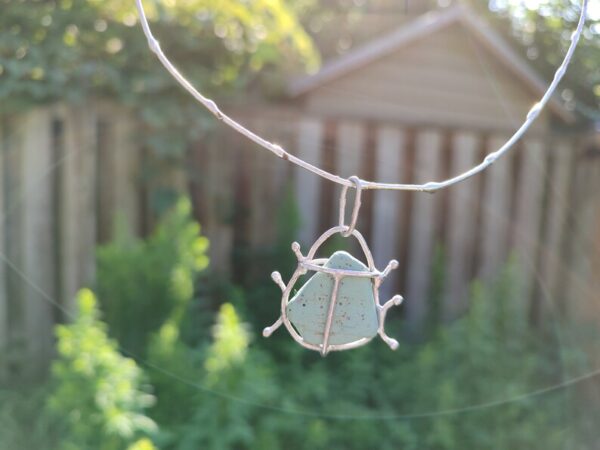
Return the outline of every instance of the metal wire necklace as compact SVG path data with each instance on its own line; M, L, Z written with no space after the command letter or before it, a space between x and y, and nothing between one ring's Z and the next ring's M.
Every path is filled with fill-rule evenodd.
M152 34L141 0L135 0L142 27L150 48L176 81L219 120L250 140L281 158L342 186L339 207L339 224L323 233L304 256L297 241L292 244L292 249L298 260L297 268L288 283L284 283L279 272L272 272L273 281L282 289L281 315L273 325L265 328L262 333L266 338L282 325L286 327L293 339L307 349L318 351L324 356L330 351L345 350L364 345L378 335L393 349L398 348L398 342L385 334L384 325L386 314L389 308L402 302L402 297L397 295L382 304L379 298L379 287L390 272L398 267L397 261L391 260L383 271L376 270L371 252L364 238L356 228L361 202L361 194L363 189L372 189L427 192L432 193L463 181L483 171L514 146L528 130L551 98L568 68L584 28L589 0L582 0L580 16L563 61L556 71L553 79L542 97L530 110L523 123L501 147L487 155L481 163L462 173L443 181L431 181L421 184L385 183L363 180L355 176L344 178L313 165L285 151L280 145L270 142L251 131L221 111L215 102L201 94L175 67L162 51L158 41ZM327 258L316 258L317 251L329 238L338 234L344 237L353 236L358 242L364 254L366 265L346 252L340 251ZM356 190L350 222L346 222L346 198L349 187ZM315 273L290 299L291 293L300 277L309 272Z

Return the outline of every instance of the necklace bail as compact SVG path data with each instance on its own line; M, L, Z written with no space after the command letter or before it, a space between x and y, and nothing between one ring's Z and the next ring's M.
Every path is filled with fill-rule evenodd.
M348 178L350 182L354 183L356 191L352 213L349 226L345 224L346 203L346 199L349 186L344 185L340 195L339 218L339 226L347 229L340 234L344 237L349 237L355 230L361 204L362 188L362 182L359 177L354 175Z

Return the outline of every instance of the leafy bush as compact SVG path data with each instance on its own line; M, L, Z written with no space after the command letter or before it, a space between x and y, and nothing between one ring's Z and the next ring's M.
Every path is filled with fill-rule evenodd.
M117 338L121 345L135 356L144 357L150 334L156 332L169 318L178 323L183 319L189 302L193 296L195 276L209 264L206 254L208 240L200 235L200 226L191 219L191 207L189 201L182 199L166 215L150 238L146 240L131 240L124 236L118 237L114 242L99 248L97 254L97 289L106 320L109 325L111 334Z
M0 450L24 449L47 450L53 450L53 446L55 434L51 421L39 414L44 408L44 403L48 394L48 389L44 387L29 389L0 389L0 423L2 423L2 430L0 434Z
M107 338L105 325L98 321L94 298L88 290L79 295L80 313L74 324L59 327L59 360L55 363L47 408L42 408L43 391L26 403L19 394L4 395L0 415L14 429L0 436L0 448L71 449L151 449L153 444L162 450L227 449L410 449L453 450L466 448L531 449L593 448L595 430L586 417L594 412L583 403L574 390L538 391L589 369L581 352L560 344L548 329L532 327L519 294L518 267L509 264L494 284L473 283L468 314L451 324L440 324L434 308L424 344L404 344L394 353L380 342L349 352L333 353L326 358L300 348L282 330L270 339L253 339L252 331L271 321L276 313L280 291L265 277L265 283L227 289L236 302L223 304L214 318L211 309L200 305L208 299L194 295L194 280L200 268L206 266L205 241L189 217L189 204L183 200L161 223L156 233L144 242L127 243L124 239L100 250L98 278L113 334L140 347L146 372L118 353L115 341ZM443 285L443 251L436 251L435 285ZM388 325L390 334L400 336L404 325L392 311ZM185 331L191 323L195 327L215 321L211 334ZM149 396L141 380L147 380L157 402L146 412ZM150 301L153 307L146 316L153 326L137 320ZM444 300L438 287L431 292L437 303ZM36 418L37 409L45 409L47 414ZM284 249L277 244L271 258ZM256 324L243 323L251 317Z
M90 290L82 290L77 297L78 310L77 317L72 324L58 326L56 332L58 340L57 348L59 356L52 366L52 381L53 391L48 400L48 411L57 422L56 429L60 431L60 441L58 448L66 450L93 450L152 449L151 442L141 440L156 430L156 424L145 415L145 409L152 405L154 399L143 386L143 373L133 360L126 358L119 353L116 342L108 338L105 325L100 321L96 298Z
M87 106L97 99L109 99L128 108L139 119L143 129L136 137L148 152L144 161L142 181L153 180L147 185L152 211L161 213L161 203L179 190L171 180L186 168L185 155L191 144L212 134L217 121L178 86L152 53L140 27L134 2L117 0L0 0L0 112L10 114L45 103L64 102ZM192 0L172 2L145 2L149 20L163 49L185 76L205 94L232 103L243 89L251 84L254 92L281 92L283 69L315 67L318 62L317 52L291 6L285 0L255 0L248 2L233 0Z
M219 311L213 331L212 342L205 352L202 374L198 381L195 393L189 392L195 405L194 411L187 421L175 424L171 431L172 441L165 448L177 450L191 450L201 448L219 449L242 448L255 448L257 436L260 432L261 414L257 414L255 404L270 403L276 400L278 391L277 383L267 383L273 379L272 362L260 349L255 347L249 352L250 333L231 304L224 304Z
M586 444L577 423L566 426L575 404L574 393L563 391L537 396L522 395L556 383L571 373L584 373L579 352L564 348L558 353L547 336L528 324L519 295L516 266L508 266L497 282L487 287L477 281L473 286L469 314L452 324L438 329L428 343L412 346L405 344L396 354L377 342L368 347L324 358L301 349L284 336L278 336L281 348L271 354L260 347L271 348L264 340L255 341L249 348L248 333L231 306L224 306L218 316L212 344L203 351L204 371L197 367L187 374L178 372L177 366L170 366L181 378L167 380L171 390L178 389L191 414L167 425L169 437L161 448L183 450L199 448L272 449L397 449L527 448L532 449L560 449L575 443Z

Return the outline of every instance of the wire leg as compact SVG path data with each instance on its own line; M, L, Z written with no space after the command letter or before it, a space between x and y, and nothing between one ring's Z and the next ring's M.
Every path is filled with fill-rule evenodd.
M380 277L381 281L382 280L388 276L391 271L397 269L399 265L399 264L396 260L392 260L381 274Z
M263 336L268 337L282 325L283 321L281 315L274 324L270 326L263 329ZM278 285L282 292L286 290L286 286L282 279L281 274L276 271L271 274L272 280Z
M282 278L281 274L278 272L276 271L271 274L271 276L272 280L279 286L283 293L284 290L285 292L286 286L283 281Z
M392 350L396 350L399 345L398 341L388 336L385 332L384 328L385 318L388 310L393 306L397 306L401 304L403 300L403 297L399 295L396 295L379 308L379 326L378 333L382 339Z
M264 337L268 337L282 325L283 321L281 315L274 324L270 326L263 329L263 335Z

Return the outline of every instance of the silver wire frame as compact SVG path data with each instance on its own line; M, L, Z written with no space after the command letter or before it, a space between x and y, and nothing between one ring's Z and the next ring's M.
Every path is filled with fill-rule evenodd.
M393 351L399 346L398 341L386 335L384 328L386 314L390 307L400 305L403 299L400 295L396 295L382 305L379 299L379 287L390 272L398 267L398 262L394 260L390 261L385 269L381 272L376 269L372 255L362 234L354 228L350 234L356 238L366 258L368 270L363 272L323 267L328 259L321 258L315 259L316 252L330 237L337 233L344 235L348 232L349 226L340 225L328 230L317 239L305 257L301 252L300 245L296 242L292 243L292 248L298 260L298 265L287 285L283 282L280 272L272 272L272 278L282 291L281 314L275 323L263 330L263 336L268 337L283 324L294 340L307 349L319 351L323 357L330 351L348 350L367 344L373 338L364 338L345 344L329 344L329 338L333 319L340 281L346 277L371 278L373 293L378 316L378 334ZM291 292L299 278L309 271L325 273L334 277L334 284L331 295L324 332L323 344L317 345L306 342L291 323L287 316L287 309Z
M581 9L577 26L571 36L571 41L561 65L557 68L552 81L542 97L530 110L521 126L514 133L501 147L486 156L483 161L462 173L441 181L429 181L421 184L387 183L372 181L359 180L360 186L364 189L379 189L417 191L432 193L463 181L483 171L511 149L531 127L553 95L565 74L570 63L580 38L584 30L589 0L581 0ZM177 69L163 52L158 41L153 35L141 0L135 0L142 28L148 42L149 47L156 55L165 68L180 85L219 120L240 134L281 158L326 179L346 187L354 187L356 183L351 180L329 172L311 164L289 153L276 143L270 142L245 127L224 113L212 99L206 97L195 88Z

